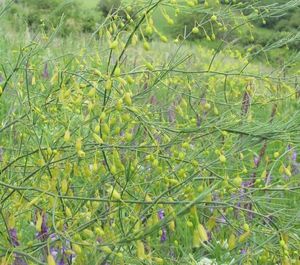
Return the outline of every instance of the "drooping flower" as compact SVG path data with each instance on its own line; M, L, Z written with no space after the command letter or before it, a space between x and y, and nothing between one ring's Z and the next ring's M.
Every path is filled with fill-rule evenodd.
M42 219L41 222L40 230L39 231L36 236L38 240L43 240L43 241L47 239L49 235L48 235L47 218L46 214L43 211L42 213L37 213L36 215L36 219L38 218L38 215L40 214ZM38 220L36 220L37 223Z

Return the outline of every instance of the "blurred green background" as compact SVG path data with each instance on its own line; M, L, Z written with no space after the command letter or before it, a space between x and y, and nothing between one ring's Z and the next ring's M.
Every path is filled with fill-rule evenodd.
M130 5L134 1L130 0L87 0L83 1L77 0L18 0L9 10L6 16L6 25L3 25L2 30L9 32L23 32L27 30L34 32L41 30L46 32L55 28L58 24L62 16L64 16L64 22L59 31L60 36L64 37L72 34L93 33L104 20L106 15L112 7L116 8L121 5L126 6ZM238 49L242 51L251 47L252 51L259 50L263 47L299 32L300 18L300 1L294 7L286 10L284 15L275 16L266 20L260 19L253 21L253 28L246 27L242 27L226 38L226 42ZM195 26L195 21L200 21L205 15L196 8L194 14L190 14L179 13L176 17L174 14L174 9L166 5L164 11L158 9L154 15L154 24L159 31L170 39L174 39L182 33L185 27L188 33ZM216 29L213 33L208 23L204 29L208 35L202 31L189 37L187 40L195 43L199 42L204 46L208 46L208 48L216 48L222 40L224 33ZM294 56L295 52L299 52L300 42L295 40L288 45L284 45L272 50L268 56L271 63L277 63L281 60L282 56ZM278 4L285 4L286 0L260 0L259 5L272 6ZM173 30L170 31L165 18L162 14L162 11L169 15L174 21ZM233 0L220 0L220 9L226 9L226 6L232 4ZM128 13L133 16L138 2L144 0L137 0ZM257 10L253 9L243 10L244 14L251 14L251 12L264 12L264 10ZM207 35L212 36L216 35L216 41L212 42L207 39ZM216 0L206 0L210 4L215 4ZM261 59L265 60L264 55L260 53ZM235 3L244 2L246 0L235 1ZM233 16L239 17L240 13ZM202 4L205 0L199 0Z

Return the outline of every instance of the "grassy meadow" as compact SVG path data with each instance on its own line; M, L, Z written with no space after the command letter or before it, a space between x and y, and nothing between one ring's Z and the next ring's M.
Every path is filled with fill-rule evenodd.
M158 265L189 264L193 265L276 264L300 264L300 139L299 34L296 15L300 7L300 0L280 1L194 1L164 0L142 1L99 1L22 0L0 2L0 265L66 264L89 265Z

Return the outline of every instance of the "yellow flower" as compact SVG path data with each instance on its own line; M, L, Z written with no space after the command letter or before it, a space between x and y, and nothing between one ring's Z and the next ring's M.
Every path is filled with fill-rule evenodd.
M201 241L208 241L208 236L206 231L203 225L202 224L198 224L198 233L200 237Z
M219 157L219 160L223 163L227 162L226 161L226 158L222 153Z
M137 240L136 246L137 250L137 257L142 260L145 259L145 254L144 245L142 241L141 240Z
M47 261L48 265L56 265L56 264L55 260L53 256L49 254L47 258Z

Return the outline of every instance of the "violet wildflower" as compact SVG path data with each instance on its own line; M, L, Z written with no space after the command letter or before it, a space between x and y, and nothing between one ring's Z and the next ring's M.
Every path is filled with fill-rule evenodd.
M64 258L61 258L59 262L58 261L58 265L65 265L67 263L64 262Z
M123 137L125 136L125 131L123 130L121 130L119 134L122 138Z
M20 245L19 240L18 242L17 232L15 228L11 228L10 230L9 228L9 235L11 242L14 247L16 247Z
M165 227L163 227L161 231L162 232L161 235L161 240L159 241L164 242L167 240L167 231ZM164 219L165 215L164 209L163 211L162 209L158 211L158 216L159 220L160 220Z
M255 168L256 167L258 167L260 161L259 157L255 156L254 159Z
M17 230L14 228L10 228L9 231L9 235L11 242L14 248L15 247L20 246L20 243L17 236ZM17 255L19 254L14 254L15 258L14 259L13 265L27 265L27 262L21 257Z
M52 242L53 241L54 241L58 239L57 235L53 233L54 234L52 234L49 236Z
M165 216L164 210L159 210L158 212L158 216L161 221Z
M287 150L291 152L291 156L290 159L294 162L296 162L297 158L297 153L294 149L293 151L291 145L288 145L288 146Z
M245 197L246 189L252 186L253 185L253 181L251 180L247 181L243 181L241 185L241 189L239 190L239 194L236 194L238 195L233 197L233 198L238 199L237 206L238 208L242 208L250 210L252 209L252 203L250 202L245 201ZM240 209L234 209L234 214L237 219L240 211ZM249 218L252 219L252 214L251 212L247 212L249 213Z
M59 249L55 247L50 247L50 254L55 258L56 258L59 252Z
M173 248L171 248L169 254L169 256L173 259L177 258L176 257L176 254Z
M161 239L160 240L161 242L165 242L167 239L167 231L165 227L163 227L162 230Z
M244 188L248 188L252 186L253 185L252 181L243 181L242 184L243 189Z
M204 96L203 94L202 97L200 101L200 105L205 105L207 102L205 97Z
M216 222L222 224L227 224L227 222L226 218L222 215L221 217L217 218L216 217Z
M300 163L298 163L295 161L293 161L292 166L292 174L295 175L299 174L300 172Z
M67 249L70 249L71 245L70 247L70 242L68 241L66 241L66 246L63 246L61 249L61 258L59 260L58 265L71 264L73 263L71 261L75 259L76 257L76 255L74 254L67 254ZM65 260L69 260L68 261L66 264Z
M247 254L247 250L245 249L241 249L241 254L243 255Z
M292 160L295 161L297 160L297 152L295 151L293 151L292 156Z
M14 265L28 265L26 261L22 258L17 256L18 257L15 257L13 264Z
M60 244L56 245L52 245L50 248L50 253L53 258L57 263L58 265L71 264L72 264L72 262L70 262L76 258L76 255L74 254L70 254L66 251L71 248L70 241L66 240L63 244L62 247ZM49 239L53 242L58 239L57 235L55 234L51 234L50 236L49 234Z

